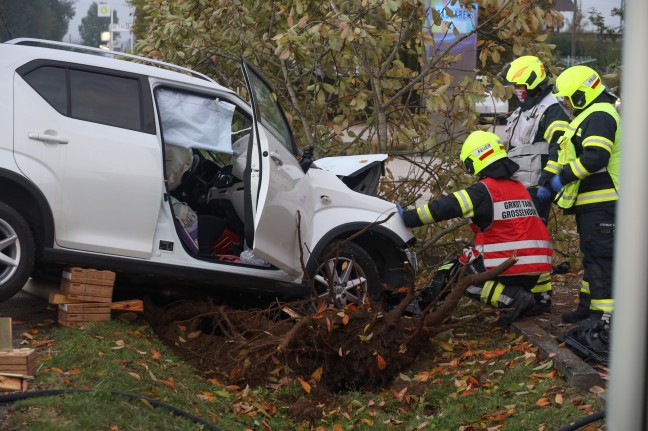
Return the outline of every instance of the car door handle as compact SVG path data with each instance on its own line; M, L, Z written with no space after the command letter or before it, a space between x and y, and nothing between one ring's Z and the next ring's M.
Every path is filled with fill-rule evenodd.
M275 152L271 152L270 154L270 158L278 165L281 166L283 165L283 161L279 155L279 154Z
M28 138L34 140L45 142L49 142L61 144L68 144L68 140L64 138L57 137L46 133L40 133L30 132L28 134Z

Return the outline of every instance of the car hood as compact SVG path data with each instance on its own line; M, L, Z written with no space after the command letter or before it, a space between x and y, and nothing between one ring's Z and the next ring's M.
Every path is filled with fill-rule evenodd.
M345 184L351 189L357 192L375 197L378 188L380 177L384 175L385 171L384 164L389 155L385 154L370 154L368 155L361 155L330 157L319 159L314 162L315 167L328 171L336 175Z

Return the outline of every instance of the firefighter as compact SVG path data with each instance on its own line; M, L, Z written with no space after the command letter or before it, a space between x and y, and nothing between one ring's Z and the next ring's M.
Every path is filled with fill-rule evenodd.
M520 169L511 177L524 184L530 195L541 219L547 225L552 205L553 194L550 183L551 178L559 172L558 157L558 139L566 132L570 119L563 106L553 94L548 75L542 62L536 56L522 56L506 66L500 74L508 84L514 86L514 93L519 101L519 105L507 119L506 136L508 157L519 165ZM552 290L550 273L544 273L540 277L537 285L532 289L537 303L535 310L526 314L531 315L550 311Z
M397 206L407 227L415 227L459 217L471 218L475 247L481 255L484 269L491 269L511 257L517 256L517 262L493 280L488 281L481 286L470 286L467 295L498 308L507 308L511 311L500 313L499 325L508 325L536 305L534 296L530 291L536 284L540 274L551 271L552 246L547 229L539 217L528 192L522 183L511 179L519 166L507 157L507 153L498 136L490 132L476 131L469 135L462 147L460 158L468 172L480 180L469 187L432 201L421 207L407 211Z
M584 275L577 308L562 315L563 322L573 323L588 319L601 323L598 328L607 331L613 309L612 287L613 267L613 249L615 225L616 203L619 198L619 175L621 126L620 117L615 108L616 96L606 88L597 72L586 66L579 65L568 68L557 77L554 93L555 97L564 97L564 103L575 115L560 143L559 163L563 166L560 172L551 179L552 189L557 192L556 203L568 214L575 214L583 259Z

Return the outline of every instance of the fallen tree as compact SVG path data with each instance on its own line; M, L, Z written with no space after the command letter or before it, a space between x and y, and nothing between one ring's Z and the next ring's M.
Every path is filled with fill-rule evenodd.
M275 303L265 309L247 310L233 309L210 301L197 303L185 302L162 308L147 304L148 317L154 329L161 337L199 369L211 371L231 384L260 384L286 375L301 379L303 386L316 382L333 391L349 388L371 390L383 387L414 364L421 349L428 339L452 328L471 325L483 317L483 313L458 321L452 321L451 316L469 286L481 283L493 278L514 264L515 260L509 260L485 273L466 275L461 271L423 311L420 315L407 315L407 307L416 297L415 287L411 286L398 305L390 310L383 310L381 304L369 302L363 306L348 305L343 309L329 307L321 300L313 313L305 315L296 311L302 308L299 303ZM484 313L491 313L495 311L485 309Z

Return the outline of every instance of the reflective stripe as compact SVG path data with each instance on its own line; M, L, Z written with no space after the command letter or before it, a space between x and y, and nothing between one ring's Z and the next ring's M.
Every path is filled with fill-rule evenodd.
M613 149L613 142L603 137L598 136L594 137L589 137L584 140L582 144L583 147L593 146L600 147L606 150L611 153Z
M453 194L459 203L464 218L474 217L474 209L472 201L468 193L464 190L461 190L453 193Z
M419 218L424 224L428 224L436 222L435 221L431 214L431 213L427 204L422 207L417 208L417 213L419 217Z
M556 120L547 128L544 135L544 139L548 142L551 142L554 133L562 131L563 132L568 131L569 127L569 123L565 121L560 120Z
M581 284L580 292L589 295L590 293L589 282L584 280L583 280Z
M596 311L611 312L613 311L614 305L614 300L612 299L599 299L601 300L592 299L591 302L590 306L590 310Z
M582 179L590 175L590 173L582 164L580 160L581 159L576 159L569 164L569 165L572 171L577 178Z
M481 302L497 307L499 306L498 302L502 302L506 305L510 304L511 298L505 297L507 298L502 297L502 292L505 287L502 283L492 280L485 283L480 296Z
M549 160L546 165L544 169L544 170L554 174L558 174L561 170L561 166L559 163Z
M531 289L531 293L538 293L547 292L552 290L551 278L549 273L544 273L540 275L538 280L535 286Z
M543 248L552 249L552 244L550 241L538 240L525 240L521 241L517 241L500 243L492 244L485 244L483 247L483 252L494 252L503 251L524 249L535 248Z
M516 266L528 264L551 264L551 256L543 255L533 255L529 256L522 256L517 258ZM489 259L484 259L484 263L487 268L495 267L509 259L507 258L491 258Z
M454 266L454 263L452 262L445 264L437 268L437 271L440 271L450 269Z
M619 199L619 196L615 189L609 188L611 189L606 189L598 190L590 192L582 193L578 194L575 204L576 206L594 203L603 202L614 201Z

